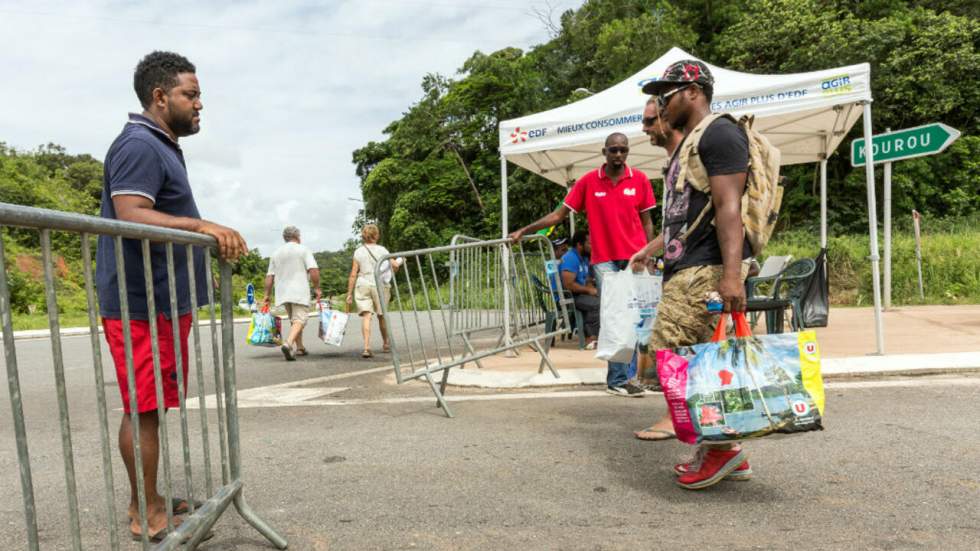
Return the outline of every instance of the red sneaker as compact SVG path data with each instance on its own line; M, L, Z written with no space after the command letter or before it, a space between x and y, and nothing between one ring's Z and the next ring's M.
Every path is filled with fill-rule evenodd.
M736 481L746 481L752 478L753 472L747 460L746 460L734 470L725 477L725 480Z
M695 451L694 455L686 462L675 464L673 468L675 474L679 476L692 472L697 471L702 461L706 447L698 446Z
M747 457L742 449L725 449L709 448L704 454L697 471L690 471L679 476L677 484L686 489L695 490L709 487L719 482L747 462ZM746 469L750 468L746 463ZM743 471L740 475L745 476Z
M701 462L701 452L698 452L689 462L683 463L675 464L673 469L675 474L678 476L697 471ZM747 460L725 477L725 480L736 481L745 481L751 479L753 472Z

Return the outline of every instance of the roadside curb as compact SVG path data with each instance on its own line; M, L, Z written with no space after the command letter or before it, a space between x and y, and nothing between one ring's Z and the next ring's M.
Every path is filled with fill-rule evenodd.
M14 331L14 340L27 340L48 338L52 335L49 329L40 329L38 330L26 330ZM91 333L89 327L74 327L61 329L59 333L62 337L81 336L87 336ZM250 318L234 318L234 324L250 323ZM210 325L210 319L206 320L199 320L198 326L206 326ZM101 323L98 328L98 333L103 334L103 328ZM216 319L216 325L221 325L221 319ZM3 332L0 332L1 337Z
M972 352L925 354L904 354L877 356L861 356L825 359L820 362L823 380L844 380L854 378L936 375L958 373L980 372L980 351ZM564 369L557 365L560 378L556 379L548 372L506 371L482 370L478 368L450 369L448 385L462 387L497 388L537 388L576 385L594 385L605 384L606 372L605 367Z
M49 338L51 334L50 329L39 329L37 330L24 330L14 331L14 340L25 340ZM87 336L91 333L88 327L75 327L71 328L63 328L59 332L62 337L81 336ZM233 324L243 324L251 322L251 317L246 318L234 318ZM199 320L198 326L207 326L211 324L209 319ZM315 312L311 312L308 318L313 318L319 315ZM100 323L99 328L99 333L103 334L103 329ZM216 319L216 325L221 325L221 319ZM1 337L3 332L0 332Z

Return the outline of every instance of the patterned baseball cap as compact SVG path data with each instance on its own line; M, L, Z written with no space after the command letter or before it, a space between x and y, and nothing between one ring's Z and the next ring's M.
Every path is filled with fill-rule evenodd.
M658 95L679 84L693 83L713 88L714 79L706 64L698 60L688 59L676 62L667 67L660 79L649 82L643 86L642 91L647 94Z

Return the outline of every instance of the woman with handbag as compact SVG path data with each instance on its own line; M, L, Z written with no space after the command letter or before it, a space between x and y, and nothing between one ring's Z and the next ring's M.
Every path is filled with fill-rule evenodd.
M376 287L375 276L376 270L382 274L382 282L386 281L385 275L397 270L400 264L396 261L378 263L378 259L390 253L386 248L378 244L380 232L376 224L367 224L362 229L361 233L363 244L355 250L348 282L346 301L349 311L352 304L356 307L356 312L361 318L361 326L364 345L361 356L366 359L373 356L371 349L371 316L377 314L383 343L383 352L390 352L389 338L382 308L382 299L386 304L390 297L390 277L386 277L388 282L381 290Z

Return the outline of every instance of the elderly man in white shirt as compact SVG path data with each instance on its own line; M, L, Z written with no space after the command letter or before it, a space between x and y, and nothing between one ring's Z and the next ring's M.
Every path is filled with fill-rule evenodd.
M319 270L311 250L307 247L301 244L299 229L294 226L287 226L283 231L284 244L271 257L265 281L265 305L269 307L273 286L275 291L276 306L283 305L291 325L287 337L280 348L287 361L294 361L296 356L305 356L307 352L302 342L302 332L309 317L310 297L310 285L312 284L317 304L321 298Z

